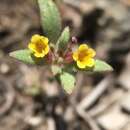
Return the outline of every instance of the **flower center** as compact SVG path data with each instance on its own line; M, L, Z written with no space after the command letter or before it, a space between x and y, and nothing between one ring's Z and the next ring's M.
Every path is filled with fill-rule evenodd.
M45 49L45 45L40 42L37 42L36 44L36 48L37 52L42 53L42 51Z
M84 61L88 55L87 51L85 50L80 52L79 51L78 58L80 61Z

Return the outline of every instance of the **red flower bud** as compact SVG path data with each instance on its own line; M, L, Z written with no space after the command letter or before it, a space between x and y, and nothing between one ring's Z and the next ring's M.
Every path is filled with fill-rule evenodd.
M65 63L69 63L73 62L72 54L74 53L71 52L67 52L64 57L64 59Z
M48 63L52 63L53 61L53 52L50 50L47 56L47 61Z

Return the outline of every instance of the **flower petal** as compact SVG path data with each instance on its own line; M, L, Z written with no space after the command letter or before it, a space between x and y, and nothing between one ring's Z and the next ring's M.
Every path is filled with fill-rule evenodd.
M33 43L35 43L39 41L40 37L40 35L36 34L32 36L31 41Z
M96 54L97 53L93 50L95 49L90 48L88 49L89 57L94 57Z
M46 46L45 50L44 51L45 55L46 54L48 53L50 49L49 46Z
M77 66L82 69L84 69L86 67L84 63L79 61L77 61Z
M48 39L47 37L41 36L42 42L43 43L46 45L48 45L49 40Z
M77 51L73 53L73 58L76 62L78 59L78 51Z
M87 44L82 44L80 45L78 50L81 51L82 51L86 50L86 52L88 48Z
M36 52L38 53L34 53L34 56L40 58L44 57L45 55L45 53L40 53Z
M86 60L84 64L85 64L86 67L93 67L95 63L95 60L91 58L87 60Z
M28 46L29 49L33 51L35 51L35 44L31 43L29 43Z

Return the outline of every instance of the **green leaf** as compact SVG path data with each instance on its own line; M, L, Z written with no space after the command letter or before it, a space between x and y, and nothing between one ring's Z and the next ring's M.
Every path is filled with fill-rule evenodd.
M63 87L66 92L70 94L70 92L71 94L73 90L75 85L75 78L72 74L65 72L63 72L60 76L60 80Z
M32 53L29 49L26 49L22 50L18 50L10 53L10 56L19 60L25 63L32 64L39 64L37 65L43 64L43 59L39 58L35 58L32 54Z
M65 50L69 41L70 37L70 32L69 27L66 27L63 31L60 37L59 38L57 43L55 44L57 44L57 48L60 50Z
M95 65L93 69L94 72L101 72L112 71L113 69L110 65L105 62L100 60L96 60L95 63Z
M49 38L50 42L55 43L57 40L60 34L61 30L61 20L59 12L55 4L52 0L38 0L39 7L40 9L41 21L42 25L45 35Z
M62 69L57 65L52 65L51 68L53 74L56 75L61 73L62 71Z

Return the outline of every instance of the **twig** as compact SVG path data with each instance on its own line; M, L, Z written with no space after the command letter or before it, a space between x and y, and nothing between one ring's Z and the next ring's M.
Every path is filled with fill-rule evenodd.
M85 109L87 109L100 97L107 88L110 83L110 81L111 77L109 76L107 77L98 84L94 90L79 103L76 108L77 113L89 124L92 130L100 130L97 124L96 123L86 111L85 113Z
M110 76L107 77L99 83L93 91L80 102L78 106L78 109L82 109L83 110L87 109L93 104L94 104L95 101L103 94L106 89L107 89L108 85L110 85L110 82L112 77Z
M91 130L100 130L98 126L94 120L89 116L90 115L85 112L86 111L82 111L82 110L77 108L76 110L79 115L83 118L86 123L90 126Z
M100 103L100 104L89 111L88 112L91 117L95 117L102 113L106 110L108 109L114 104L121 99L124 95L125 94L123 94L119 91L116 90L116 94L115 91L111 96L106 98L107 99L102 99L105 100ZM107 102L108 100L109 98L109 102Z

